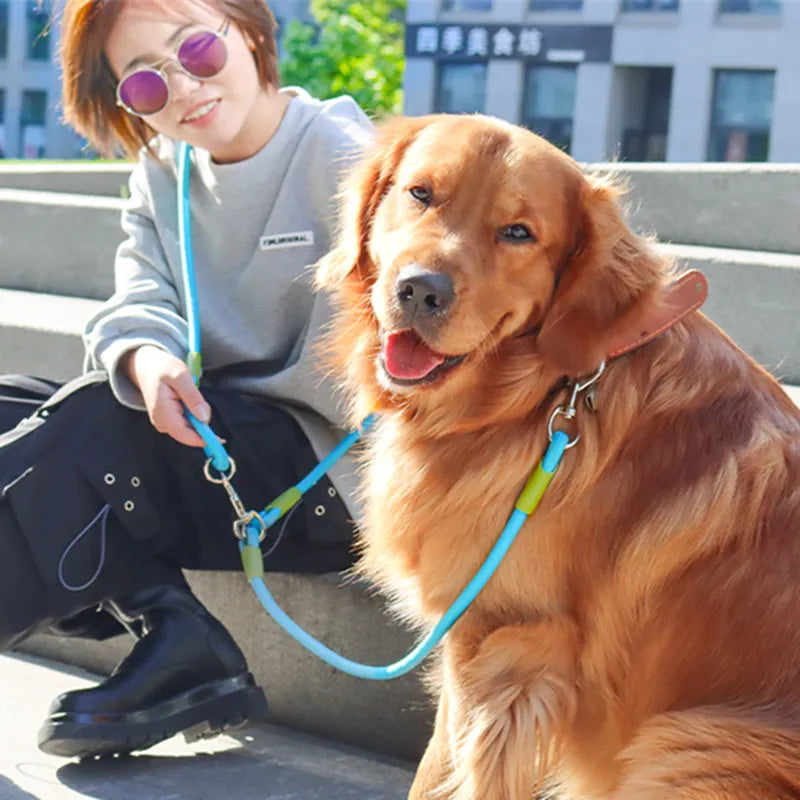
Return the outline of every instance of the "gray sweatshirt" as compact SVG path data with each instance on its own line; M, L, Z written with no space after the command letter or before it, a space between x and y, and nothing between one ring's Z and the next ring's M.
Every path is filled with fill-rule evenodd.
M343 419L331 381L323 377L312 349L321 330L331 319L327 297L312 292L313 265L330 247L336 221L335 196L343 169L355 158L371 136L372 124L349 96L321 102L299 89L282 89L292 96L280 126L267 144L249 160L230 164L215 164L206 151L194 150L190 183L192 230L204 370L221 370L221 386L269 398L297 418L318 457L324 456L341 439ZM122 226L128 237L118 248L115 264L115 293L88 324L84 337L86 350L85 369L105 369L119 402L134 409L144 409L141 394L118 366L123 354L143 344L157 345L184 360L188 347L186 308L181 272L177 207L176 143L158 136L155 147L162 164L142 155L130 178L131 202L122 215ZM354 517L358 519L353 462L345 457L329 475Z

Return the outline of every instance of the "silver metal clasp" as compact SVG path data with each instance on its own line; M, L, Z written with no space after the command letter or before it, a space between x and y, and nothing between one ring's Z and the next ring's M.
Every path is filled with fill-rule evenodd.
M604 372L606 367L606 362L602 361L596 372L584 381L575 381L572 386L572 392L568 406L561 405L555 408L550 417L548 424L548 439L552 442L553 437L555 430L554 425L558 416L562 417L568 421L573 421L577 413L577 401L579 394L595 384ZM574 438L569 441L565 447L566 450L572 447L580 440L580 434L576 434Z
M251 522L258 522L261 529L259 535L259 543L265 538L267 529L263 520L257 512L247 510L231 482L236 472L236 464L233 459L229 458L230 465L227 474L220 472L218 477L212 476L211 469L213 458L207 458L204 467L204 475L209 482L213 484L222 485L226 492L235 514L236 518L233 523L233 533L240 540L246 540L246 529Z
M234 535L240 540L245 541L247 537L247 529L251 523L256 523L260 529L258 541L262 542L266 536L267 527L263 519L259 513L255 511L251 511L244 516L239 518L233 522L233 527Z

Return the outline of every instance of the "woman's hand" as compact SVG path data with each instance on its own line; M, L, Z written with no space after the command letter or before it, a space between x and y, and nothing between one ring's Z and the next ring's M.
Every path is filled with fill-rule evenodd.
M188 408L196 418L203 422L208 422L210 418L210 408L197 387L187 366L172 354L153 345L144 345L124 356L120 366L141 392L151 423L157 430L186 445L200 447L204 446L204 442L185 417L184 407Z

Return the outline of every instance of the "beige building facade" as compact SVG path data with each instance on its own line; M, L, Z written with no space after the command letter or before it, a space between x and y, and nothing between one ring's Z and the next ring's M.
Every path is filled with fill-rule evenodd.
M631 161L800 161L800 2L796 0L422 0L409 0L406 41L405 112L416 115L436 111L485 112L531 127L585 162L619 158Z

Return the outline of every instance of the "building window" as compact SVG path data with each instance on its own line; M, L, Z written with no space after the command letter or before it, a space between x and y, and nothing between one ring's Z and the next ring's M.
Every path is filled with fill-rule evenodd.
M575 67L549 66L533 66L528 69L526 83L523 113L523 121L526 126L568 153L572 143L572 133L576 86L576 71Z
M530 10L535 12L542 11L578 11L582 10L583 0L530 0Z
M27 159L44 158L46 150L45 128L47 108L47 93L43 91L31 90L22 92L22 102L20 118L20 150L22 157Z
M720 11L724 13L743 13L766 14L775 14L780 13L781 7L781 0L720 0Z
M27 7L27 46L26 57L31 60L47 60L50 55L50 39L49 12L48 3L40 3L36 0L28 0Z
M622 0L622 12L648 12L677 11L679 7L679 0Z
M7 58L9 20L9 4L8 0L0 0L0 59Z
M453 64L443 63L439 65L436 107L435 111L451 113L466 113L483 112L485 107L487 68L486 63Z
M447 11L489 11L492 7L492 0L443 0L442 5L442 10Z
M764 161L768 160L774 85L774 71L716 70L715 74L711 129L709 138L708 159L712 161Z
M667 146L672 88L672 69L663 67L620 67L615 70L615 80L621 92L619 116L621 133L620 156L624 161L665 161Z

